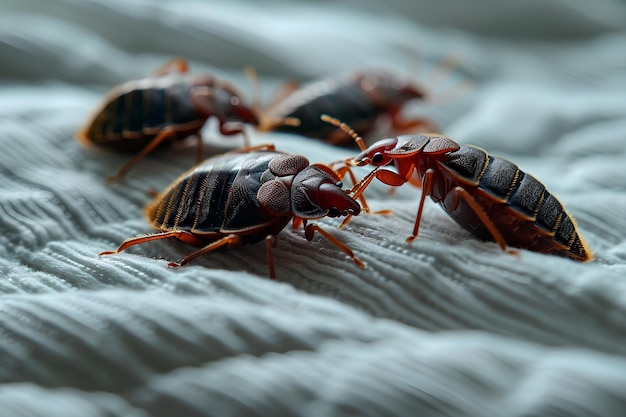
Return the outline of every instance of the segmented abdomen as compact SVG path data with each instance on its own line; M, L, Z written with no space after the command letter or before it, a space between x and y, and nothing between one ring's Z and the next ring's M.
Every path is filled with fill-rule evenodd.
M283 154L272 152L254 152L242 154L227 154L206 160L203 164L184 174L146 208L146 215L154 227L161 230L176 230L187 231L199 235L215 236L231 233L245 234L259 232L259 239L263 238L269 233L265 230L281 230L288 222L291 217L279 218L270 215L260 207L256 196L261 183L261 176L268 168L269 162L278 155Z
M283 132L299 134L314 138L325 140L333 134L345 135L345 139L337 144L354 145L354 139L344 134L335 127L319 119L322 114L332 115L346 123L361 134L366 134L372 127L382 110L374 103L369 98L363 89L356 82L342 82L338 80L326 80L311 85L295 93L278 106L272 114L280 118L296 118L300 120L300 126L279 126L275 130Z
M446 154L450 159L439 164L451 177L451 186L460 185L474 198L502 234L508 245L548 253L552 253L583 261L593 259L578 232L575 221L565 210L559 200L548 191L543 184L531 175L522 171L513 163L504 159L489 155L481 149L463 146L459 150ZM450 211L446 210L457 222L483 239L493 240L490 234L466 204L460 210Z
M154 82L150 79L129 82L112 91L107 97L103 106L85 131L85 135L96 144L115 146L120 148L135 149L143 147L152 138L166 127L171 126L179 127L181 138L187 136L195 130L200 129L205 122L198 114L190 99L190 84L180 76L170 82L166 79L160 79L159 83Z

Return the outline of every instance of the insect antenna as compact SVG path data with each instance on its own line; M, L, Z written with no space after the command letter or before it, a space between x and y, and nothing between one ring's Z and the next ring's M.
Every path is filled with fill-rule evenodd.
M362 138L362 137L357 134L350 126L336 118L330 116L323 113L320 117L323 121L333 125L339 128L354 139L357 144L362 151L366 151L366 147Z

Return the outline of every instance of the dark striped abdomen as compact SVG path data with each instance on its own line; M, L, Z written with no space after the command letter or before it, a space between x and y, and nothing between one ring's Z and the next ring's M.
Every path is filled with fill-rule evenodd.
M369 131L380 114L381 109L373 104L366 93L354 82L347 83L342 80L329 80L313 84L305 89L290 96L272 113L281 118L292 117L300 120L300 126L289 126L285 125L277 127L276 131L299 134L314 138L325 140L333 134L339 134L345 136L345 140L337 144L354 145L354 139L340 131L334 126L319 119L322 114L330 115L341 120L363 135Z
M559 200L548 191L545 186L531 175L522 171L514 164L504 159L488 155L485 151L477 148L463 146L458 150L447 154L448 160L440 163L441 171L445 171L449 180L448 191L457 185L461 185L469 193L485 212L510 246L565 256L582 261L593 259L577 230L575 221L565 210ZM446 210L457 222L481 238L488 240L493 240L490 234L467 204L463 202L457 211Z
M184 174L176 181L146 209L146 213L153 227L162 230L177 230L188 231L198 235L205 235L210 238L230 233L245 234L258 234L258 238L262 239L271 231L279 232L288 222L291 216L278 218L270 215L258 205L257 193L261 183L261 176L268 168L269 162L281 153L267 152L253 152L241 154L228 154L206 160L203 164Z
M96 144L113 146L126 149L136 149L141 148L166 127L171 126L180 131L180 135L174 138L183 138L200 129L204 123L197 112L190 99L190 83L177 74L164 77L129 82L113 90L105 99L103 106L85 131L85 135Z

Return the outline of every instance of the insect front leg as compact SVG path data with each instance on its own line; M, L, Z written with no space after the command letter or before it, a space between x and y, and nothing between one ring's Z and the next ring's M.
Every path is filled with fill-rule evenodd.
M426 197L430 195L432 191L433 178L435 174L434 170L428 169L425 173L422 179L422 192L415 221L412 235L407 238L405 242L409 243L416 239L418 235L419 231L419 226L421 222L422 213Z
M370 214L381 215L388 215L392 213L392 211L387 209L371 212L365 199L362 194L372 181L376 178L385 183L391 185L400 185L405 182L407 182L397 174L391 171L376 168L364 177L349 190L348 189L348 194L352 194L353 199L361 201L362 207L364 211ZM348 215L344 220L339 227L339 229L344 228L350 221L353 215ZM349 169L347 172L352 173ZM352 179L354 182L354 178L352 175ZM404 182L400 183L401 179ZM391 184L385 181L391 182Z
M354 188L358 183L354 174L348 161L339 161L330 164L331 170L332 168L342 181L347 175L349 178ZM370 211L369 207L365 198L361 193L358 197L361 205L362 211L369 213ZM340 227L340 228L349 222L347 217L346 220Z
M305 225L305 237L308 241L312 240L316 231L322 235L328 240L336 246L355 262L356 265L362 268L364 267L364 263L354 255L353 251L333 236L317 225L313 223L310 223Z

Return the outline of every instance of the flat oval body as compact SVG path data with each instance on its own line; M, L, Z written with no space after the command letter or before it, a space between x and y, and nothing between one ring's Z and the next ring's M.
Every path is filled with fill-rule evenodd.
M89 141L99 145L114 147L118 149L133 150L141 149L166 127L175 127L176 134L171 136L168 141L183 139L199 131L208 117L200 115L191 100L190 90L193 86L200 85L214 86L214 80L208 75L171 73L163 76L130 81L112 90L105 98L101 106L82 133L82 140Z
M466 202L461 199L459 207L453 210L446 207L446 196L457 186L462 186L478 204L500 232L509 246L568 257L581 261L591 260L592 256L577 231L575 221L564 209L558 199L549 192L542 183L529 174L522 171L514 164L502 158L491 156L481 149L469 146L462 146L459 150L448 153L435 162L420 154L418 170L421 177L430 166L437 172L431 196L459 224L483 240L493 240L490 233Z
M283 216L272 215L260 206L256 195L263 181L261 177L268 168L270 161L283 153L267 151L236 154L227 154L208 159L200 165L184 174L150 204L146 209L146 214L153 227L163 231L187 231L204 240L213 240L234 233L245 237L246 242L251 243L264 239L269 234L275 235L286 226L291 218L291 213Z
M309 85L295 92L273 109L270 114L278 119L287 118L296 118L300 120L300 126L283 125L275 128L276 131L298 134L327 141L333 136L332 143L344 146L356 146L353 138L339 130L334 126L319 119L323 113L341 120L360 134L366 136L374 127L378 117L400 107L409 100L416 98L422 98L423 94L401 83L391 74L380 72L377 73L354 75L319 81Z

